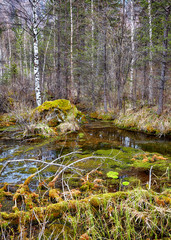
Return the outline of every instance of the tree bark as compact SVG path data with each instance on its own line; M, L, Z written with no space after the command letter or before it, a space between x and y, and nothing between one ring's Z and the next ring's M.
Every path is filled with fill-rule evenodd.
M152 23L151 8L151 0L148 0L148 10L149 26L149 46L150 44L149 51L149 67L150 71L149 80L149 98L148 102L150 105L153 104L153 68L152 57L153 59L152 54L152 49L153 45L152 40Z
M74 82L73 67L73 11L72 0L70 0L70 23L71 27L70 40L70 100L73 101L74 99Z
M57 35L57 44L58 48L57 59L57 84L58 94L58 98L61 98L62 97L61 86L61 33L60 18L60 12L61 14L60 9L61 6L60 2L61 4L60 0L58 0L58 14L57 29L58 30Z
M104 85L103 83L104 93L103 97L104 103L104 109L105 113L108 112L107 105L107 27L105 22L104 27L105 28L104 32L105 30L104 35Z
M69 68L68 57L68 53L65 49L64 54L64 67L65 83L65 98L68 99L69 99L69 73L68 66ZM68 17L67 2L65 4L65 19L69 18ZM64 28L66 34L67 32L67 21L65 21ZM64 41L67 42L67 37L65 37Z
M130 74L130 96L133 108L134 106L134 90L133 86L134 80L134 71L135 55L135 47L134 38L135 32L134 17L134 0L131 0L131 51L132 57L131 61Z
M94 0L91 0L91 39L92 43L91 48L91 83L92 87L91 85L92 91L92 101L93 111L95 111L95 94L94 90L95 92L94 79L95 81L94 76Z
M169 6L165 8L165 18L164 27L163 50L162 55L161 70L161 74L159 86L159 93L158 108L157 113L160 115L162 113L163 109L163 105L164 91L166 79L165 77L166 73L166 66L167 62L166 57L167 59L168 42L168 38L169 26L168 22L171 8L170 6Z
M42 102L41 99L40 79L39 65L39 61L38 42L38 23L37 8L38 2L37 0L33 0L32 2L33 10L33 41L34 59L34 72L35 86L36 100L37 106L40 106Z

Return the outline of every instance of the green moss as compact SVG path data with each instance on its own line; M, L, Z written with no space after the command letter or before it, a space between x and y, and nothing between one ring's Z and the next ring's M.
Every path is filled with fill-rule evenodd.
M38 111L40 113L46 111L53 110L51 109L57 108L64 111L70 110L72 107L72 105L69 100L61 99L57 99L59 100L52 101L48 101L44 102L41 106L37 107L34 111Z
M85 134L81 132L78 134L79 138L84 138Z
M27 173L32 174L34 174L37 170L37 168L33 167L31 167L31 169L30 167L28 171L27 169Z
M102 150L98 150L94 153L97 155L107 157L107 158L103 167L106 168L108 167L113 168L114 165L114 168L127 168L130 166L127 164L131 164L132 163L131 159L134 154L142 152L141 150L128 147L120 147L120 149L116 149Z
M156 153L150 153L146 152L148 153L140 153L133 156L132 161L132 166L134 166L136 168L140 168L149 169L152 165L154 170L166 171L166 170L168 167L171 168L171 159L166 158L160 154Z

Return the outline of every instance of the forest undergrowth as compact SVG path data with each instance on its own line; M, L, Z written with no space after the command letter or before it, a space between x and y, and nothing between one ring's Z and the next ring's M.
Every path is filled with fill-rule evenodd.
M155 186L158 179L153 177L151 188L147 187L142 187L138 180L136 185L128 184L121 186L121 182L116 181L112 190L109 190L109 177L100 170L101 165L87 173L79 168L77 164L92 159L97 160L100 156L96 157L94 156L78 159L73 162L71 156L76 153L72 153L62 157L66 160L66 165L64 159L59 165L56 174L49 178L45 179L41 174L44 170L52 165L57 166L58 160L44 164L40 162L39 170L34 174L27 178L24 183L16 185L2 184L0 191L1 202L0 223L0 233L1 239L72 239L86 240L105 239L163 239L168 240L171 236L170 226L171 222L171 191L166 183L170 177L168 171L161 176L161 181L162 185L160 186L161 192L155 192ZM36 189L32 190L31 189L35 182L38 184ZM101 162L105 161L105 157L101 157ZM2 173L7 165L0 169ZM9 162L9 164L14 164L14 162ZM165 183L162 182L165 178Z

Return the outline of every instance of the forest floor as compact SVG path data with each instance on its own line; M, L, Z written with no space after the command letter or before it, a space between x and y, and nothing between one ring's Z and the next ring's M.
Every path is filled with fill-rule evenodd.
M170 159L155 153L146 153L136 149L122 147L122 149L97 150L91 157L87 152L83 153L79 153L73 157L67 156L61 161L62 157L52 162L47 161L43 163L38 158L31 161L37 161L37 172L31 175L21 184L12 184L2 183L0 190L0 235L1 239L60 239L90 240L119 239L158 239L169 240L171 237L171 232L170 228L171 220ZM171 130L169 111L165 111L162 116L157 116L155 108L143 108L138 111L128 110L123 114L118 114L117 117L112 113L103 114L98 112L90 114L90 118L104 120L111 120L115 118L114 123L119 127L137 131L141 131L152 134L156 134L160 136L170 134ZM22 130L28 127L26 119L32 115L23 108L20 113L16 111L6 114L1 117L1 127L7 127L12 125L19 124ZM147 172L148 182L143 184L138 178L121 178L126 169L130 171L137 168L137 174L143 173ZM51 177L45 178L42 172L48 167L55 172ZM105 164L109 167L110 163L114 171L106 172ZM1 168L1 174L6 166L14 163L8 161ZM37 185L36 189L31 190L33 185ZM90 162L85 162L88 158Z
M0 193L1 210L0 215L0 233L1 239L77 239L81 240L114 239L161 239L169 240L171 236L170 228L171 218L171 191L165 183L159 186L164 190L161 192L157 192L152 189L139 187L137 183L133 185L125 182L121 188L116 178L116 172L109 172L108 181L105 175L101 171L95 170L85 174L82 178L75 180L79 183L80 187L74 188L68 185L68 191L63 191L59 186L59 182L62 182L62 176L59 177L55 185L45 180L40 182L36 191L30 191L31 182L36 176L32 175L22 184L16 185L4 184L1 186ZM112 192L108 190L109 178L113 175L115 183L115 188L118 184L119 189L114 188ZM169 176L163 176L161 179L167 182Z

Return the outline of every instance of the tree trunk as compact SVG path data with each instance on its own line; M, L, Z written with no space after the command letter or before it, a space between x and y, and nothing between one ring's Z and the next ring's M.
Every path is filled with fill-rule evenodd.
M73 67L73 13L72 0L70 0L70 23L71 27L70 40L70 92L69 90L70 94L70 100L73 101L74 99L74 82Z
M134 78L134 70L135 54L135 48L134 37L135 33L134 18L134 3L133 1L135 0L131 0L131 53L132 57L131 61L130 74L130 99L131 97L132 106L134 106L134 92L133 88Z
M153 70L152 55L152 46L153 48L152 39L152 23L151 8L151 0L148 0L148 10L149 26L149 46L150 44L149 53L149 67L150 71L149 80L149 98L148 102L150 105L153 104Z
M165 9L165 14L164 31L163 48L162 56L161 69L161 76L159 86L159 93L158 108L157 113L160 115L162 113L163 109L163 105L164 91L165 84L166 78L165 80L166 70L166 65L167 61L166 60L167 56L168 44L168 38L169 26L168 22L169 18L170 10L171 9L170 6L166 8Z
M49 47L50 41L52 34L53 29L51 29L48 40L46 45L46 49L45 49L43 62L42 75L42 83L41 81L42 88L43 93L44 91L45 79L45 74L46 62L47 52ZM43 98L43 101L45 97L44 96L44 92L42 98Z
M145 61L144 59L143 73L143 77L142 90L142 105L146 104L145 103L146 98L147 94L147 90L145 89L149 89L147 87L147 63L146 59L147 55L147 51L145 49L144 54Z
M39 63L38 46L38 25L37 27L38 22L37 10L38 1L37 0L33 0L32 2L33 10L33 41L34 59L34 72L35 86L36 100L37 106L40 106L42 101L41 100L40 80Z
M59 5L58 8L58 14L57 29L58 30L57 35L58 39L57 40L58 47L57 60L57 86L58 94L58 98L61 98L62 97L61 86L61 35L60 37L61 33L60 20L60 0L57 1L59 2L58 5Z
M11 41L9 27L7 32L8 36L8 41L9 53L8 64L9 62L9 67L11 70L11 60L12 54ZM8 26L7 25L7 27L8 27Z
M93 111L95 111L95 94L94 90L95 92L94 82L95 78L94 80L94 0L91 0L91 39L92 43L90 44L92 44L91 49L91 83L92 87L91 85L92 91L92 101Z
M27 56L27 46L26 48L27 42L27 36L25 30L24 32L23 46L24 56L24 60L25 70L27 78L28 78L28 71Z
M103 95L104 101L104 109L105 113L108 112L107 107L107 87L106 89L107 85L107 27L105 23L104 26L105 30L104 37L104 97Z
M0 45L0 81L3 75L3 56L2 51L3 53L2 49L2 45ZM1 43L0 42L0 44L1 44Z
M69 81L69 74L68 65L69 67L68 60L68 55L67 51L64 51L64 67L65 83L65 98L68 99L69 99L69 85L68 87L69 83L68 85ZM65 19L69 18L68 17L67 2L65 5ZM66 34L67 32L67 21L65 21L65 23L64 28ZM67 42L67 37L65 37L64 41Z
M24 79L23 72L23 55L22 46L22 42L21 40L20 47L20 73L21 77L20 75L21 79L22 84L23 82L23 77Z
M29 43L30 47L30 55L29 53L30 61L29 65L30 63L30 74L29 72L30 84L32 80L32 44L30 39Z

